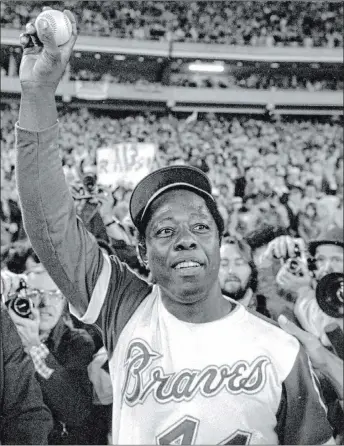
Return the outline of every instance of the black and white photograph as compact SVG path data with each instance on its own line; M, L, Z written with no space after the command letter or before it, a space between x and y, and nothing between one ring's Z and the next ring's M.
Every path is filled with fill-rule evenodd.
M31 1L1 0L1 123L0 445L344 445L343 366L344 355L343 112L343 53L344 5L338 0L177 0Z

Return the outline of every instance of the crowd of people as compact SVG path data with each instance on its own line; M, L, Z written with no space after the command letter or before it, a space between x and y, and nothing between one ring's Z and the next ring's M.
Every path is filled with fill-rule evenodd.
M86 109L63 113L60 120L62 128L60 143L65 172L70 182L78 180L78 166L86 156L88 164L95 165L97 148L123 142L153 142L157 145L156 166L185 163L199 167L211 177L228 228L243 236L260 222L270 222L291 229L295 235L301 235L306 241L320 234L323 229L332 225L341 227L343 206L343 163L342 158L343 136L340 122L323 122L308 120L271 121L266 119L230 118L208 114L192 121L169 115L139 114L115 119L105 114L95 114ZM6 244L24 237L15 183L15 161L13 128L17 115L17 106L14 104L1 109L1 158L2 244ZM125 194L126 203L119 203L118 217L126 217L123 208L128 207L129 194Z
M235 89L240 88L266 90L295 90L306 91L343 90L344 86L343 81L334 77L330 79L312 80L306 77L299 76L295 74L267 74L257 71L256 73L223 75L185 74L173 73L167 83L171 86L198 88L210 88ZM140 77L139 73L134 74L132 79L125 75L113 75L109 73L102 74L90 69L83 69L76 72L71 72L68 80L75 81L107 82L117 84L123 84L153 87L159 88L163 87L161 82L151 81L144 77Z
M160 81L156 80L152 80L137 72L133 72L129 74L125 72L115 75L110 72L101 72L95 68L91 69L84 68L75 70L70 66L65 74L64 80L69 81L83 81L127 85L134 85L139 88L143 87L160 89L165 85L181 87L204 88L238 89L238 88L268 90L289 90L312 91L310 92L329 90L343 90L343 80L335 76L325 79L312 79L308 76L301 76L296 74L276 73L264 73L264 71L258 70L254 73L235 73L235 69L231 74L220 75L202 74L183 74L174 69L171 75L168 79L164 79L164 84ZM1 72L1 76L17 77L19 68L16 64L7 63L6 58L2 61Z
M339 123L322 123L310 120L277 122L260 119L230 119L210 114L185 120L171 116L139 115L115 119L105 115L97 115L86 109L61 114L60 144L65 175L72 191L80 185L85 166L94 171L95 151L105 143L125 141L154 141L158 148L154 168L177 164L198 166L210 177L214 186L213 193L223 220L225 237L222 243L219 278L223 295L278 322L284 330L297 337L311 357L312 363L320 377L329 413L328 417L338 444L343 444L342 408L337 401L343 385L332 378L343 370L339 349L331 343L343 329L341 316L333 317L322 311L315 298L316 287L323 277L331 273L341 273L343 266L343 217L342 134ZM42 418L42 429L29 436L37 444L45 436L51 444L98 444L111 443L111 416L113 397L105 347L97 329L81 322L70 313L63 295L39 260L23 229L15 179L13 128L18 115L17 105L2 109L2 174L1 189L2 228L1 267L3 300L9 304L14 297L30 298L36 307L31 308L31 323L23 322L23 315L14 314L15 306L9 307L11 319L1 310L17 347L18 354L31 357L34 368L26 363L24 373L29 383L36 375L40 390L34 390L36 383L31 384L37 415ZM103 252L126 263L141 277L148 281L153 280L138 248L138 233L128 215L129 201L132 191L123 183L106 196L75 201L76 211L88 230L92 232ZM289 261L294 258L297 246L304 259L314 259L315 267L311 269L306 262L301 263L302 274L297 275L290 270ZM15 444L24 443L25 433L20 429L15 429ZM3 439L11 438L11 428L5 424ZM30 426L29 418L23 426Z
M0 314L0 444L249 444L344 444L343 405L343 275L344 253L343 216L343 136L341 119L286 119L270 113L260 118L194 113L187 117L175 114L93 112L86 108L57 110L54 96L76 39L76 28L64 58L57 57L49 30L42 28L45 53L23 52L27 63L22 65L21 78L26 80L19 111L16 102L1 108L1 281ZM157 147L151 171L134 189L125 181L110 189L97 182L96 150L123 142L151 142ZM28 35L22 39L24 48L31 42Z
M81 34L88 35L135 39L173 40L177 41L262 46L290 46L343 47L342 23L343 9L341 2L308 2L305 7L305 2L287 1L192 1L127 1L81 2L65 1L63 6L72 9L78 20ZM3 1L1 5L1 27L7 27L21 29L28 21L37 16L41 9L41 3L37 2L28 3ZM61 9L61 3L52 1L44 3L56 9Z
M266 74L262 72L257 72L253 74L244 74L236 75L234 74L222 76L200 75L185 75L177 73L171 77L171 85L198 88L240 88L266 90L281 90L319 91L328 90L343 90L343 81L335 78L329 79L314 80L294 74Z

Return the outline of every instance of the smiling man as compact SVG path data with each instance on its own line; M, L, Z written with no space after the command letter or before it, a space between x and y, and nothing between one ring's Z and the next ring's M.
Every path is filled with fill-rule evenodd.
M113 384L113 444L322 444L332 441L332 433L307 356L295 339L270 323L248 312L244 306L223 297L218 279L223 222L211 192L211 184L203 171L185 166L172 166L155 171L141 181L133 191L130 202L131 217L140 235L140 255L150 270L153 284L146 283L115 257L109 257L101 251L95 239L76 216L72 198L65 181L58 150L58 128L55 92L70 56L77 37L75 18L67 11L73 25L73 34L69 42L57 49L49 25L40 21L42 47L35 45L35 28L30 24L20 40L25 49L21 65L22 98L19 121L16 127L18 184L26 229L35 250L56 283L68 300L74 313L85 323L95 324L101 329L108 354L110 371Z

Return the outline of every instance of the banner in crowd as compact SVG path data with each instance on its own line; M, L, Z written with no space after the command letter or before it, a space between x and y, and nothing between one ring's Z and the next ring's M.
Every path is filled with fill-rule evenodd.
M108 99L109 82L103 82L81 81L75 81L75 93L77 98L87 100L104 100Z
M152 166L156 151L156 145L152 143L141 143L130 142L115 144L111 147L106 147L98 149L97 154L97 167L98 183L105 186L114 187L121 185L132 187L152 170Z

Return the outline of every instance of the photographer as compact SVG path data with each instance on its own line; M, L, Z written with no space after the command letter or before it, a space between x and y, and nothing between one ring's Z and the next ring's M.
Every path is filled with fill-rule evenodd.
M74 183L71 187L71 192L74 199L77 214L81 219L87 228L97 239L101 239L107 242L109 242L107 231L100 213L101 197L103 198L104 192L100 190L97 185L97 177L94 172L82 173L82 183Z
M87 228L96 238L101 244L106 243L109 249L113 251L120 259L136 270L140 270L140 264L137 257L136 249L134 245L134 237L129 226L122 221L115 214L117 209L125 208L125 196L118 203L117 199L109 188L102 188L97 185L97 177L93 168L87 167L81 174L83 179L82 184L74 184L71 189L72 195L73 196L77 214L81 219Z
M296 321L293 311L294 304L287 298L286 293L276 284L276 277L280 269L280 261L267 249L273 241L288 234L287 228L281 227L276 227L265 224L259 228L248 233L245 237L246 242L248 243L252 250L253 259L258 272L257 295L265 296L267 308L272 319L276 321L282 313L293 321Z
M25 353L15 326L8 314L3 303L7 298L8 293L17 288L22 277L8 272L1 271L0 310L0 444L47 444L48 435L52 428L52 418L50 412L43 401L41 389L36 379L33 364Z
M77 330L70 326L64 317L67 302L46 271L28 273L27 282L27 288L21 290L20 296L30 301L30 307L26 306L27 313L23 313L24 306L14 304L17 293L8 296L7 306L9 315L15 324L25 350L32 360L36 370L36 375L42 391L44 401L52 413L54 421L54 427L48 438L49 444L98 444L96 422L89 419L92 408L92 387L88 377L87 367L92 360L94 349L94 344L90 335L84 330Z
M340 311L338 311L338 317L333 317L323 311L318 302L319 295L317 291L322 279L328 278L331 273L343 273L343 229L333 229L308 245L308 252L302 239L296 239L286 236L279 237L271 242L263 256L263 260L267 260L271 255L283 263L276 277L276 283L286 292L293 293L295 297L294 312L298 322L305 331L279 317L278 321L283 328L290 333L297 335L298 339L304 344L314 366L321 384L328 410L328 418L334 429L335 434L342 438L344 432L343 411L339 403L343 398L341 393L338 398L338 390L342 389L343 357L343 317L339 317ZM341 312L343 309L343 303L341 303Z
M277 284L286 291L294 293L296 298L294 308L294 312L299 322L304 329L318 337L324 346L330 347L331 343L326 333L325 329L327 325L334 323L343 330L343 318L338 317L334 318L325 313L319 306L315 296L316 287L318 283L322 278L331 273L343 273L343 251L344 247L343 238L343 230L335 227L316 240L309 243L308 252L306 254L304 242L300 239L293 239L289 237L280 238L271 243L269 250L275 252L276 258L295 257L295 246L299 245L304 254L304 261L299 262L300 271L302 275L296 275L289 271L286 263L282 266L276 278ZM315 272L309 271L308 265L305 259L305 255L309 255L312 261L311 267Z

